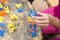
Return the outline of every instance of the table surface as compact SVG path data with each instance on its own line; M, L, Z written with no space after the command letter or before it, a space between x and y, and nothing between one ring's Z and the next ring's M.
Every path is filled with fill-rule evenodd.
M10 9L10 13L5 17L6 18L4 22L7 25L9 21L11 21L9 16L11 15L14 14L18 16L19 20L16 21L12 21L13 22L16 24L16 31L13 34L11 34L8 31L7 27L5 28L5 34L4 34L4 37L0 37L0 40L33 40L34 39L34 40L37 40L38 39L40 40L41 38L36 38L36 39L35 38L32 38L28 30L29 29L28 24L26 20L27 20L27 15L30 9L29 9L28 5L26 3L24 3L25 2L24 0L8 0L8 4L5 4L4 6L9 6ZM21 13L16 13L17 8L15 6L16 3L19 3L22 2L23 3L23 9L24 9L24 12ZM22 14L20 15L20 14ZM23 15L21 16L21 15ZM41 34L40 34L41 35ZM41 37L41 36L40 36Z

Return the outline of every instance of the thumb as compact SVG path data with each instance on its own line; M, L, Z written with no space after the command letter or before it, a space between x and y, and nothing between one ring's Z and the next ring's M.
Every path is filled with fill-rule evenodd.
M38 15L41 16L45 16L46 14L41 12L37 12L37 17Z

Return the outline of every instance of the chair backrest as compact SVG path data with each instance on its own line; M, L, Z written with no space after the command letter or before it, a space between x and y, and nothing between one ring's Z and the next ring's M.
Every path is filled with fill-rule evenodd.
M32 5L36 12L37 11L43 10L48 8L48 6L45 0L37 0L39 1L36 0L34 1L33 1Z

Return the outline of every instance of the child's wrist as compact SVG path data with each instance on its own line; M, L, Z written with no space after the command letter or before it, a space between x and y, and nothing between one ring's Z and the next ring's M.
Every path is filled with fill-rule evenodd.
M60 28L60 20L58 18L54 17L53 23L52 23L56 28Z
M57 18L53 16L51 16L50 19L50 24L56 27L56 28L60 28L60 20Z

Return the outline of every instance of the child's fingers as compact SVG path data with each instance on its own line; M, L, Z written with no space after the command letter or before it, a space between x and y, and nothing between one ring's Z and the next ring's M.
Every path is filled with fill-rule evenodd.
M39 12L36 13L40 15L45 15L45 13Z
M43 20L48 20L48 17L45 17L33 16L32 19Z
M37 12L37 17L39 14L40 18L41 16L45 17L49 17L48 16L47 12L46 14L41 12Z
M41 16L45 14L42 13L40 12L37 12L37 15Z
M44 24L49 24L49 20L34 20L35 23Z
M42 27L46 27L50 24L37 24L37 26Z

